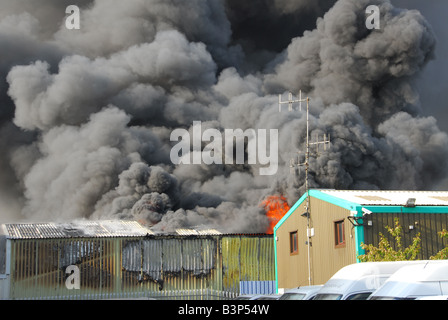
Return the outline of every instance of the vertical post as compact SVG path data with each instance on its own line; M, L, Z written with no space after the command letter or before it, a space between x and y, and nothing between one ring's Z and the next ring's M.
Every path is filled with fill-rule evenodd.
M279 113L281 110L281 104L288 103L289 111L292 111L292 103L298 102L301 111L301 102L306 100L306 146L305 163L297 163L297 166L305 165L305 181L306 203L307 232L307 244L308 266L308 281L310 286L312 284L311 267L311 253L310 249L311 245L311 240L310 242L312 236L310 226L311 228L310 211L309 186L309 167L310 149L310 145L316 145L317 152L318 150L319 144L324 144L324 150L326 150L326 144L330 144L329 135L328 140L325 134L323 141L319 141L319 137L317 140L318 141L310 143L309 138L309 104L310 98L302 99L302 94L300 89L299 94L299 99L293 100L292 94L290 92L288 96L288 101L281 101L281 95L279 95ZM290 164L291 169L295 166L293 160Z
M356 254L356 261L359 262L359 260L358 256L361 255L365 254L365 250L361 247L361 243L365 243L364 234L364 225L362 224L354 227L355 232ZM357 208L355 215L355 216L359 217L363 217L362 207L361 209Z
M308 282L310 286L312 284L311 273L311 261L310 250L311 244L310 239L311 241L310 222L310 210L309 205L310 207L309 192L308 178L309 162L309 99L308 96L306 100L307 106L307 117L306 121L307 125L306 132L306 178L305 176L306 191L307 193L306 202L307 222L307 243L308 265Z
M12 251L11 239L5 237L5 279L1 280L3 281L3 287L0 286L0 290L1 289L4 291L0 292L0 300L6 300L11 299L14 297L11 293L11 275L15 274L15 264L15 260L11 260L16 256L12 253L11 249Z
M121 259L122 261L121 254L121 243L120 238L116 238L113 240L114 250L113 258L114 268L114 291L115 295L116 295L121 292Z

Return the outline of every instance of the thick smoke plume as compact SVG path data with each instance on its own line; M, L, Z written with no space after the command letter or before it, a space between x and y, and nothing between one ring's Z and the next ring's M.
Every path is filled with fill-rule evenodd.
M304 173L290 174L289 162L300 150L299 161L303 160L307 118L303 111L278 112L278 94L303 92L311 98L310 119L311 138L328 133L333 141L329 150L312 155L310 170L310 187L346 189L433 189L446 175L448 156L448 136L439 129L434 118L423 116L415 81L423 68L433 57L436 41L430 25L418 11L395 8L388 0L288 1L263 1L252 3L231 0L147 1L90 0L77 1L81 14L81 29L72 31L65 28L65 8L73 1L28 1L1 0L0 27L0 133L1 156L0 195L1 219L5 221L92 219L137 219L162 230L203 225L229 232L264 232L269 223L261 204L268 195L283 194L292 205L304 191ZM279 129L279 168L276 175L259 176L257 166L246 164L172 164L170 134L176 127L192 131L193 121L201 121L203 129ZM365 27L365 8L372 3L380 7L382 28L370 30Z

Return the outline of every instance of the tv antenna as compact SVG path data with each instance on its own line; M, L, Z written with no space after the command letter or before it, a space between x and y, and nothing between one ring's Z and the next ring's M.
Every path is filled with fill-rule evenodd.
M306 102L306 143L305 162L299 163L300 162L295 163L293 158L290 162L290 168L305 166L305 188L307 193L309 189L309 184L308 173L309 169L310 147L312 146L316 146L316 153L320 152L319 151L319 146L323 144L324 151L330 147L330 135L324 134L322 140L319 140L319 136L316 136L316 141L310 143L309 136L309 105L310 97L302 98L302 93L300 89L298 99L294 99L294 98L291 92L288 93L288 100L282 102L282 96L283 95L279 94L279 112L281 112L281 108L282 104L288 104L288 111L293 111L293 104L298 102L300 112L302 109L302 102Z
M302 102L306 102L306 145L305 162L301 163L300 164L298 160L296 164L292 158L290 164L290 168L298 167L300 169L301 165L305 167L305 187L307 196L306 199L306 211L301 215L307 218L307 237L308 259L308 275L309 285L313 284L312 283L311 274L311 261L310 256L311 238L314 232L314 229L310 228L310 212L309 208L310 204L309 197L309 187L308 176L309 166L310 150L310 146L315 145L317 153L319 150L319 145L323 145L325 151L330 145L330 135L324 134L322 142L320 141L318 135L315 142L309 142L309 105L310 97L302 98L302 93L300 89L298 99L294 99L291 92L288 93L288 100L282 102L282 96L283 95L279 94L279 112L281 112L281 104L288 104L288 109L290 112L293 111L293 104L298 102L300 112L302 109Z

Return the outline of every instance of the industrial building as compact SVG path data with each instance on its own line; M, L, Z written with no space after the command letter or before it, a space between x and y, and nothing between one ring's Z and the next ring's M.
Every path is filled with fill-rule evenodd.
M310 190L301 197L277 224L274 229L276 276L278 289L314 284L323 284L339 269L351 263L356 263L359 255L365 253L361 246L361 243L378 245L380 232L387 236L386 226L394 227L394 218L398 218L404 231L403 242L404 247L408 247L418 232L421 238L421 251L416 259L427 259L445 247L448 243L438 236L438 232L448 228L448 192L412 191L386 191L332 190L319 189L321 190Z
M156 233L134 221L79 221L66 223L0 224L0 299L109 299L132 298L187 299L231 299L242 293L271 293L275 292L274 248L272 235L258 234L224 234L216 230L207 229L181 229L171 233Z

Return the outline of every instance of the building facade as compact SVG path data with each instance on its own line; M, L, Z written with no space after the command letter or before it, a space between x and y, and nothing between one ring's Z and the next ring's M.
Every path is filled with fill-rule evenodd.
M448 228L448 192L402 191L318 190L310 190L307 194L303 195L274 228L276 276L278 289L289 288L305 285L325 283L336 271L345 266L358 261L358 256L365 253L360 244L378 244L380 232L387 236L386 226L394 227L394 218L398 218L404 232L403 243L406 248L417 234L421 234L421 251L417 259L428 259L448 244L438 236L438 232Z
M168 234L157 234L133 221L82 221L65 224L48 223L36 224L6 224L0 226L0 299L106 299L146 297L168 299L226 299L235 297L241 293L241 288L246 288L248 283L263 288L269 287L272 293L275 289L274 252L272 236L265 235L223 234L214 230L190 230L184 229Z

